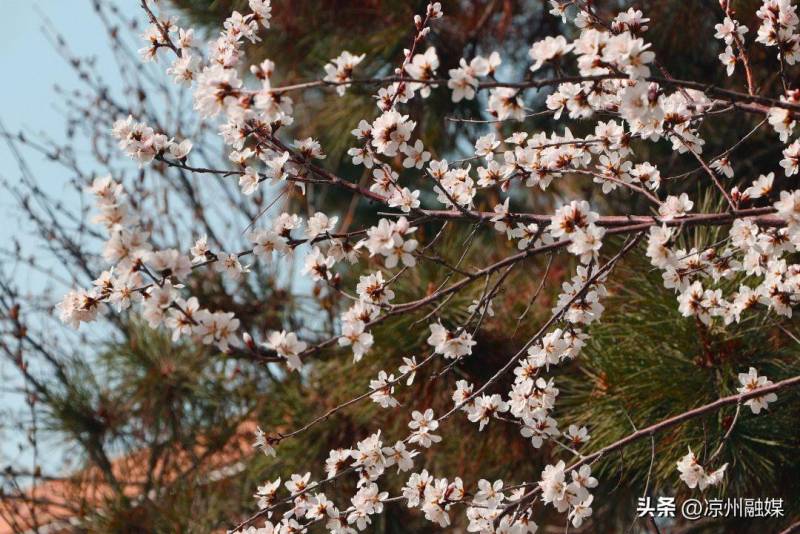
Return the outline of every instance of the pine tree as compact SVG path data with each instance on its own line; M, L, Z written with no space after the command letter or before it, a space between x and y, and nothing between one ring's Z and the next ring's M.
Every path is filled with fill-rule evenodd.
M48 323L41 323L9 280L4 281L0 306L9 334L1 349L25 379L37 434L55 435L73 454L75 505L87 530L101 532L203 532L230 527L252 510L257 485L311 465L322 466L331 447L348 447L378 427L400 434L407 423L370 402L355 403L312 426L300 439L282 439L276 459L252 451L254 424L279 435L290 433L362 393L381 369L397 369L404 357L425 355L429 307L385 322L373 330L376 344L355 373L350 349L334 347L320 351L303 375L276 370L263 353L225 354L212 347L174 342L130 316L110 314L108 335L89 362L77 348L50 355ZM752 316L739 325L708 327L677 312L674 295L663 288L661 276L640 253L618 264L603 320L591 329L591 341L579 360L558 370L560 424L586 425L591 435L587 454L642 427L736 392L731 377L752 365L775 381L800 374L797 346L782 330L799 331L793 321L777 324L767 315ZM686 425L678 425L603 458L593 467L614 497L593 511L592 532L643 531L654 527L635 518L638 497L674 496L680 487L674 463L690 448L701 458L729 464L726 481L707 496L783 497L788 518L800 514L797 451L799 439L797 393L780 394L781 409L762 419L732 405ZM334 51L371 52L363 76L380 75L379 66L400 56L408 38L407 25L419 2L321 2L297 1L276 8L275 26L283 27L250 50L254 57L268 58L279 49L293 71L278 74L287 83L317 77ZM397 388L397 397L405 404L448 411L456 379L483 383L529 340L553 306L560 285L575 268L571 261L556 257L532 258L508 273L510 291L500 291L493 299L494 315L480 322L472 357L445 374L446 364L438 361L417 374L414 384ZM214 272L194 273L188 283L194 295L222 310L233 311L250 330L263 333L289 325L319 336L333 331L342 296L313 289L308 297L282 281L279 273L267 268L254 274L255 281L232 287ZM518 425L494 419L485 433L461 416L441 430L443 445L416 463L422 470L457 474L472 488L480 477L535 481L560 446L550 443L537 450L519 436ZM558 31L557 19L545 16L541 1L485 1L453 6L441 52L443 72L467 54L502 49L507 57L524 63L529 42ZM697 50L686 34L714 32L708 18L694 17L695 3L652 0L639 7L667 24L652 28L651 41L675 77L706 79L717 66L717 50ZM321 141L337 174L359 181L345 154L351 139L349 131L323 126L351 124L374 105L369 88L354 88L342 99L322 91L308 95L293 131L296 138L323 131ZM434 258L393 287L401 301L438 286L453 266L485 264L513 251L512 246L467 230L449 234L427 253ZM444 94L426 107L412 110L426 144L447 158L487 126L459 123L458 134L448 118L480 116L478 104L453 105ZM172 1L179 12L214 31L233 9L244 9L246 1ZM440 531L400 502L373 524L372 531L389 533ZM375 215L375 206L343 203L344 197L311 188L307 199L317 207L338 212L347 223ZM754 532L786 524L723 518L674 527L695 532ZM37 226L55 233L55 254L67 258L76 280L84 278L87 258L75 252L75 237L54 232L55 221L39 215ZM483 287L459 294L436 310L445 327L463 322ZM757 133L751 143L765 149L738 156L749 169L778 157L779 150ZM256 205L234 206L239 212L227 220L234 233L269 206L269 198L259 198ZM0 496L6 515L17 502L36 499L16 482L9 482ZM705 137L717 150L733 144L730 121L721 120ZM191 215L173 235L163 229L162 242L187 245L194 222ZM692 232L685 246L703 247L723 238L718 232ZM13 468L8 478L45 484L39 472ZM579 180L564 180L563 196L583 196L588 190ZM182 201L207 218L214 208L186 193ZM517 195L511 201L518 208L543 208L538 197ZM529 129L552 129L555 123L547 117L532 117L523 124ZM347 498L354 492L351 482L336 485L328 496ZM161 167L157 171L177 189L186 178ZM31 183L16 192L23 211L38 213L26 205ZM736 2L741 13L754 13L758 2ZM106 118L117 115L112 101L100 99ZM434 237L440 228L431 222L420 229L425 237ZM142 116L151 111L146 103L124 107ZM352 287L361 273L353 270L340 286ZM98 482L108 489L99 499L89 495ZM623 243L616 238L603 253L611 256ZM667 50L696 60L671 62ZM500 380L489 393L507 391L509 382ZM676 162L669 175L693 171ZM117 458L133 458L134 464L118 467ZM307 200L286 192L287 203ZM45 362L40 369L29 369L29 361ZM781 83L761 72L758 79ZM397 481L385 489L399 493ZM499 136L509 128L496 125Z

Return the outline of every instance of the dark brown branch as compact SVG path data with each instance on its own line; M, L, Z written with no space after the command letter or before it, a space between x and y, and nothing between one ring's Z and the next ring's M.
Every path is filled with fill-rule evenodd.
M740 404L747 400L759 397L782 390L800 386L800 376L796 376L753 391L720 398L715 401L671 417L636 431L617 441L581 458L566 468L567 471L575 469L585 464L591 463L612 452L622 449L631 444L649 436L687 421L716 411L726 406L734 404ZM520 500L505 508L503 514L507 514L511 509L531 502L540 491L538 486L523 496Z

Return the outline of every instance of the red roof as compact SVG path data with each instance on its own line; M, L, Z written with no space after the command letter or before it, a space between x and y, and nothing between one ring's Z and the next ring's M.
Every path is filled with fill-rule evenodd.
M0 495L0 534L13 534L32 531L37 527L40 534L71 531L84 515L102 507L103 503L114 496L114 492L99 468L92 466L61 479L44 481L26 490L24 496ZM243 459L252 454L253 435L256 427L254 422L248 421L239 425L236 432L220 451L205 458L197 471L210 482L230 477L244 469ZM134 500L140 497L148 472L149 453L146 448L121 457L112 462L112 471L116 479L122 484L125 495ZM189 451L177 451L171 458L170 473L164 473L164 465L156 465L152 470L166 483L180 476L183 470L193 466ZM201 457L209 449L199 440L193 451L195 457Z

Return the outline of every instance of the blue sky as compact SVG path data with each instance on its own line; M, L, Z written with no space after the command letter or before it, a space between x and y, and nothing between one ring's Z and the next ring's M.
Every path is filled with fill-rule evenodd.
M57 53L42 31L45 16L65 38L75 53L81 56L95 56L100 65L113 65L113 59L106 45L106 38L93 11L90 0L0 0L0 67L4 80L0 93L0 119L10 132L23 130L29 133L45 132L56 140L64 139L64 122L56 107L58 103L53 88L55 84L68 89L77 86L73 71ZM65 188L66 178L61 168L36 157L30 157L29 162L40 184L46 185L51 192ZM3 195L0 199L0 242L5 242L17 229L12 201ZM8 181L20 178L17 166L5 143L0 143L0 176ZM119 4L121 11L136 14L138 2L125 0ZM113 77L106 81L114 88Z
M75 86L74 76L70 68L58 55L41 30L46 16L65 37L77 54L96 56L101 65L113 61L108 50L104 33L100 30L89 0L0 0L0 6L3 16L0 20L0 71L4 73L5 82L1 88L0 117L11 131L24 127L33 130L46 130L55 137L61 134L62 124L57 115L53 85L58 84L67 88ZM14 167L5 148L0 153L0 168L5 175ZM135 13L136 2L131 1L120 3L120 8L130 13Z
M56 84L67 89L77 86L73 71L56 52L42 31L44 17L48 18L79 56L95 56L102 70L113 65L113 59L106 45L106 37L93 11L90 0L0 0L0 70L3 74L3 83L0 89L0 120L10 132L23 130L30 134L45 132L55 140L64 140L64 120L58 111L57 98L52 87ZM55 193L66 189L67 177L63 169L31 153L28 162L40 185ZM0 195L0 244L6 245L12 236L22 237L13 202L7 195ZM5 385L0 391L0 409L22 409L23 405L18 396L8 393L8 378L16 375L4 360L0 360L0 380ZM20 175L17 165L5 143L0 144L0 178L11 181L18 180ZM22 461L15 451L17 439L22 436L0 433L0 463L9 460ZM44 287L45 281L41 275L24 270L15 272L16 283L35 291ZM117 3L124 13L138 14L138 3L133 0L123 0ZM114 89L115 83L114 77L105 80Z

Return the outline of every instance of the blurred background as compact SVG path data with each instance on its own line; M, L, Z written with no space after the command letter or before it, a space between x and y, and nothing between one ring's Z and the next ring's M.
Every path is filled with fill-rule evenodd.
M270 203L302 211L310 204L355 228L375 218L376 208L331 190L311 188L307 198L272 188L244 198L233 181L153 164L142 170L127 160L109 136L112 122L129 114L172 136L193 140L192 161L213 167L228 166L216 128L194 116L190 91L170 84L163 64L141 64L137 52L147 20L134 0L1 0L0 71L5 73L0 95L0 176L3 186L0 232L0 467L5 470L0 496L0 532L221 532L256 510L256 485L311 468L318 478L329 449L350 446L379 427L400 436L406 420L367 402L342 411L298 439L282 443L276 460L252 453L254 427L286 432L364 391L380 369L397 369L404 356L420 355L428 332L418 320L431 310L385 322L374 331L376 346L356 367L348 350L330 349L313 358L304 374L286 375L279 366L186 343L172 344L167 332L150 330L137 316L107 310L99 327L69 331L54 317L53 306L70 287L86 287L100 274L102 237L91 223L91 205L84 188L105 173L124 183L156 246L186 251L202 233L224 251L244 248L242 231ZM774 381L800 373L799 351L770 318L758 315L734 327L708 327L679 315L673 294L663 289L660 276L641 254L618 268L602 322L592 327L591 344L577 361L554 372L559 390L558 423L586 425L592 438L586 450L594 450L645 425L735 392L735 374L753 365ZM786 517L768 520L635 521L638 496L689 496L674 467L689 446L713 452L732 422L733 408L673 429L597 463L599 487L592 521L580 532L777 532L800 513L798 394L786 392L767 416L738 421L719 458L729 464L724 484L708 495L783 498ZM428 2L406 0L274 0L272 28L247 50L247 64L270 58L277 63L275 79L285 84L322 77L324 64L343 50L366 54L359 76L386 75L400 60L413 30L410 21ZM448 410L456 379L484 383L547 319L560 284L575 268L570 258L533 259L511 274L514 293L501 292L494 300L495 316L483 322L473 354L457 371L434 380L438 364L397 395L408 409ZM338 294L299 283L291 260L276 266L255 264L252 275L234 285L211 270L195 270L187 290L210 308L236 312L246 331L259 335L282 327L310 340L330 337L343 304ZM440 57L442 76L462 58L499 51L504 63L497 77L512 80L527 69L529 44L547 35L576 33L548 13L547 2L536 0L443 1L446 16L428 38ZM741 89L741 73L726 79L713 26L723 18L716 0L596 1L607 17L633 4L653 20L646 36L671 76ZM495 420L485 432L457 416L441 428L444 441L417 460L415 468L462 479L473 489L479 477L503 478L510 484L534 479L560 451L547 445L535 450L515 427ZM324 165L356 183L371 178L345 156L358 120L377 114L369 87L352 87L343 98L326 88L295 94L295 123L287 136L319 138L327 155ZM455 104L441 88L407 107L428 150L451 161L467 156L476 138L490 131L562 132L565 123L538 116L521 124L464 122L457 119L487 120L485 96ZM544 211L566 199L588 198L600 212L649 212L624 193L600 198L586 180L564 178L552 192L520 191L511 194L512 210ZM231 10L247 11L246 0L161 0L159 7L206 38L214 37ZM453 263L466 249L466 264L484 264L512 253L490 230L449 232L437 252ZM761 129L730 156L742 184L776 168L780 149L769 129ZM761 120L734 114L717 117L702 127L708 153L721 153ZM369 529L385 533L439 531L417 513L396 502ZM664 177L692 171L696 164L660 144L634 144L635 159L657 163ZM439 284L447 271L434 263L425 263L394 287L400 301ZM752 50L760 92L779 95L778 63L761 48ZM479 288L452 299L440 312L444 322L463 320ZM755 33L757 1L733 1L738 19ZM718 230L686 234L688 248L719 241ZM673 193L685 186L694 198L707 198L702 179L668 186ZM524 101L533 110L542 109L546 91L528 90ZM345 286L375 266L364 261L343 275ZM326 493L339 501L353 492L352 483L342 482ZM563 519L543 512L535 520L563 532ZM595 123L568 122L573 134L584 135ZM547 288L528 311L530 300L544 276ZM397 494L403 477L389 477L386 489ZM498 198L485 198L479 208L491 210ZM452 532L466 531L455 512ZM436 229L422 226L422 236L431 237ZM792 320L780 326L798 331Z

